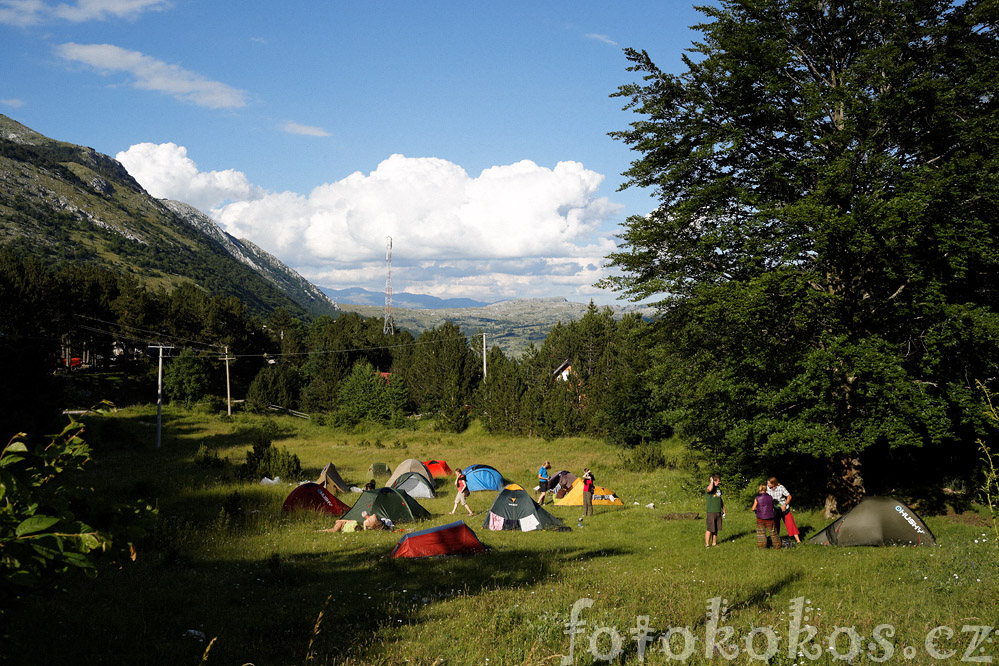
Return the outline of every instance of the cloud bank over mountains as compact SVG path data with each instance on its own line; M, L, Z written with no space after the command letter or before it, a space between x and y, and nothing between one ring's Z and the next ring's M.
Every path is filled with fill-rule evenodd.
M117 158L154 197L182 200L210 214L231 235L253 241L319 285L335 288L358 286L379 290L384 284L386 236L393 238L393 283L396 289L442 297L466 297L488 300L559 295L576 300L605 295L591 285L606 274L602 259L616 248L606 227L613 227L622 206L596 194L605 177L573 161L559 162L551 169L528 160L487 168L475 177L448 160L391 155L368 174L356 172L338 181L322 184L308 193L270 192L252 184L239 170L201 172L182 145L142 143L117 154Z

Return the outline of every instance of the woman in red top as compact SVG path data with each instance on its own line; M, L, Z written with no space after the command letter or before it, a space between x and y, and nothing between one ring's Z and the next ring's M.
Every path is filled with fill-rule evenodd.
M450 514L454 514L459 504L465 507L470 516L475 514L466 503L466 499L470 493L467 487L466 478L461 469L460 468L456 470L457 477L455 483L457 490L456 499L455 497L454 505Z
M584 516L594 516L592 501L595 484L594 476L588 468L585 468L582 478L583 484L583 496ZM583 520L581 516L580 523Z

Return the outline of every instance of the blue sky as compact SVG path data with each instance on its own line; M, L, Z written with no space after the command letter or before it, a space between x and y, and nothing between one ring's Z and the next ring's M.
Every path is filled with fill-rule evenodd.
M230 234L256 242L320 286L384 288L386 236L392 236L394 290L493 301L511 298L556 296L602 304L615 302L616 295L591 286L606 273L603 263L626 216L646 213L655 205L647 191L616 191L634 154L606 133L626 128L635 116L609 95L632 79L622 48L646 49L664 70L681 71L681 54L697 36L688 28L703 18L685 2L419 2L237 3L148 0L0 0L0 112L50 137L84 145L118 158L153 196L183 200L211 214Z

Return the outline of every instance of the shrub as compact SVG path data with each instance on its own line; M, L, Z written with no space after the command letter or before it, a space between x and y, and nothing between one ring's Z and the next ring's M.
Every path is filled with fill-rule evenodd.
M278 431L277 426L269 421L257 428L251 428L245 431L254 446L246 455L246 462L239 468L239 476L244 479L258 479L265 476L273 479L280 476L287 479L296 478L302 475L302 461L293 453L287 449L274 446L271 442Z
M643 440L641 444L627 451L623 451L618 454L623 465L635 471L653 471L661 469L677 469L678 463L676 458L666 456L659 442L651 443Z

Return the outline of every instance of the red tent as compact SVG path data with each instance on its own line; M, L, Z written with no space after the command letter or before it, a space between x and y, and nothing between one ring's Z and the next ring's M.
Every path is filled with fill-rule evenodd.
M300 509L308 509L328 513L339 517L348 511L350 507L342 502L317 483L308 482L300 485L291 492L283 504L283 511L288 511Z
M478 539L473 531L462 521L457 521L452 523L415 532L403 536L391 553L392 557L400 557L417 558L450 555L483 553L488 550Z
M446 478L454 474L452 470L445 461L441 460L422 461L430 471L434 478Z

